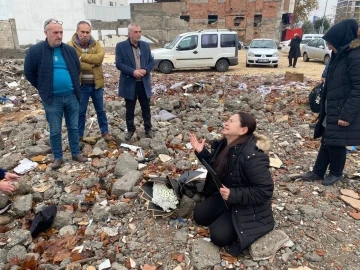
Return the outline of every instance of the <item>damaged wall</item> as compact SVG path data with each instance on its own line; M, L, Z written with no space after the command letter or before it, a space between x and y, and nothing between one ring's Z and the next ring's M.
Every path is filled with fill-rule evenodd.
M10 49L19 48L19 43L16 28L15 20L14 19L11 19L7 20L1 20L0 23L0 49Z
M131 4L131 20L141 26L143 35L146 36L155 42L163 44L174 39L178 34L189 31L189 23L182 19L180 19L180 14L185 13L186 15L186 3L182 2L168 2L164 3L157 3L135 4Z
M290 0L184 0L181 2L167 2L148 4L131 4L131 17L133 21L141 25L144 34L148 34L159 40L159 43L165 43L170 41L180 33L205 29L230 29L237 32L240 40L248 42L255 38L271 38L276 41L280 41L280 35L281 15L284 10L284 2L288 8Z

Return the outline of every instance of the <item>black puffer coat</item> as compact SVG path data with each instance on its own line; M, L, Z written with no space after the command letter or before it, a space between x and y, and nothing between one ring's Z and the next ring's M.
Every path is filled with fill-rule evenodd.
M227 202L231 204L233 224L239 238L239 253L247 248L256 240L272 230L274 226L274 222L271 205L271 200L274 188L274 184L269 169L269 158L262 150L270 150L270 142L264 135L254 135L247 143L237 145L229 149L228 156L229 161L225 177L230 178L231 186L227 186L230 190L230 195ZM197 155L201 161L203 157L208 163L214 160L219 152L226 146L226 138L219 141L215 141L212 145L213 150L211 153L205 149Z
M317 138L322 136L326 144L330 145L343 146L360 145L360 39L356 38L346 45L339 48L337 54L333 54L330 62L324 90L321 95L320 113L319 120L315 128L314 137ZM346 127L337 125L339 118L351 124ZM323 121L326 114L326 125L325 132L323 135ZM326 41L326 36L323 37Z
M289 43L290 49L288 58L297 58L301 56L300 45L302 38L298 36L297 36L292 39L291 40L290 45Z

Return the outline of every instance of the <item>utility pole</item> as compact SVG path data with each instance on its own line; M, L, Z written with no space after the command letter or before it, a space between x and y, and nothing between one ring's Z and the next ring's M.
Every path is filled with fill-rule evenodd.
M320 30L320 31L323 35L324 31L324 23L326 11L328 2L328 0L326 0L326 3L324 13L322 20L322 24Z

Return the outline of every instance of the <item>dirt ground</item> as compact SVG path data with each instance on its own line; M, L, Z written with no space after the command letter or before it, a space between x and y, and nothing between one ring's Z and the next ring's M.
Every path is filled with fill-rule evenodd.
M234 73L238 75L259 74L285 74L286 71L302 73L308 78L316 80L320 80L323 71L326 66L321 62L316 62L312 61L308 62L304 62L301 57L299 59L296 68L288 68L288 61L287 54L280 52L280 59L278 69L271 66L258 66L246 67L245 63L246 61L246 50L239 50L239 65L232 67L230 67L228 72ZM114 53L111 53L111 50L106 50L107 52L105 56L104 63L114 63L115 59Z

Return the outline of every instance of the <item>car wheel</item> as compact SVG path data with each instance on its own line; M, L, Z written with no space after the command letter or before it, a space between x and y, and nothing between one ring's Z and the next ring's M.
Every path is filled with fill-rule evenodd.
M328 64L330 60L330 56L329 55L325 55L324 60L324 64L327 65Z
M228 60L223 59L219 59L221 60L218 60L215 67L218 72L224 72L228 70L229 64L227 61Z
M307 54L306 51L303 55L303 61L305 62L309 62L309 59Z
M246 67L250 67L250 65L246 63Z
M159 69L162 73L169 74L172 70L173 66L172 68L172 63L170 61L166 60L164 61L162 61L159 65Z
M277 64L273 66L275 67L273 68L278 68L278 64Z

